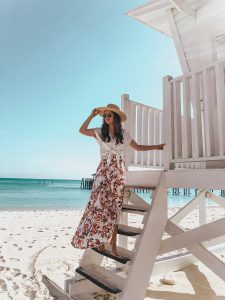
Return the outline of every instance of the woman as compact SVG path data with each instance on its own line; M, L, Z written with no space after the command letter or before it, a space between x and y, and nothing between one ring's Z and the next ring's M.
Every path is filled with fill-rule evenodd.
M80 133L90 136L95 137L100 146L101 161L98 165L89 201L86 207L83 215L71 242L73 247L83 249L97 246L100 251L104 251L104 244L109 242L112 255L118 255L116 245L116 241L119 218L122 206L123 200L126 177L126 173L123 154L126 148L130 146L134 149L139 151L156 150L163 150L164 144L150 146L140 145L135 142L126 130L122 129L121 122L126 121L126 116L115 104L109 104L105 107L101 107L93 109L92 113L83 124L80 129ZM103 123L101 128L97 128L87 129L92 118L99 114L103 117Z

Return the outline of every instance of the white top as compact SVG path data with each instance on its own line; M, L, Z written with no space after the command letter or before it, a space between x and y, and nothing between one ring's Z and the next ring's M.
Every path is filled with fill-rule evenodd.
M109 164L112 156L114 154L116 154L117 161L119 162L120 157L124 158L124 154L132 139L132 138L128 132L124 129L121 130L123 130L123 134L124 140L123 138L123 143L120 143L116 144L116 138L113 139L111 134L109 133L111 138L110 142L104 142L99 135L100 133L101 135L101 128L94 128L95 136L96 134L96 139L100 147L100 151L101 159L107 159L107 164Z

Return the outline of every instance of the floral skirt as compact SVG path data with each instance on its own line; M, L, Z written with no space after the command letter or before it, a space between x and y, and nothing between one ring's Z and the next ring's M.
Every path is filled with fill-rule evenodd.
M123 201L125 181L126 179L126 172L123 159L122 158L117 162L116 156L113 155L109 164L107 164L107 159L102 159L98 165L90 197L80 222L72 239L71 243L73 247L83 249L97 246L103 243L110 242L113 233L114 225L118 224Z

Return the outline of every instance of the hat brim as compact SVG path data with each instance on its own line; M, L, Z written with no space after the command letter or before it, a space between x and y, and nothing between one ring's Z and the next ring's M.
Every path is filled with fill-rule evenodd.
M111 111L117 113L120 117L122 122L127 120L127 118L125 114L126 113L124 113L121 111L115 108L109 107L99 107L95 109L98 110L99 110L99 115L102 116L103 116L105 110L106 112L106 110Z

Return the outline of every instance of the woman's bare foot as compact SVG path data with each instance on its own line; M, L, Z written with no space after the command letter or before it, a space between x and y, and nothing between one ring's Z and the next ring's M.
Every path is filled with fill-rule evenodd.
M101 244L97 247L99 252L100 250L101 252L105 250L105 245L103 244Z

